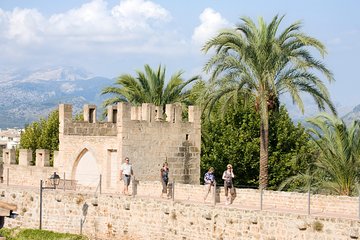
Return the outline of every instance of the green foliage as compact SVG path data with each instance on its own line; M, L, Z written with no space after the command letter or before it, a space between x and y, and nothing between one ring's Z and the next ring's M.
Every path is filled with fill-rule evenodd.
M316 154L316 150L309 136L304 128L299 122L295 127L284 106L281 106L278 112L271 112L270 118L269 151L269 184L270 188L275 189L286 179L299 173L300 172L305 172L313 160ZM289 189L297 188L299 183L293 182Z
M84 121L84 116L82 112L77 112L73 118L74 121Z
M23 149L31 149L33 152L33 160L35 156L35 149L36 151L38 144L39 146L38 141L40 137L41 133L41 128L39 122L35 122L25 127L25 131L21 133L20 144L20 148Z
M210 121L204 119L202 126L202 133L207 137L203 139L201 160L202 176L207 171L210 166L215 168L215 175L218 183L222 182L221 178L227 164L232 163L236 177L234 180L235 185L255 185L258 177L258 154L259 150L258 125L259 123L255 112L250 109L245 109L241 111L230 111L223 117L214 117L218 114L221 115L221 110L212 112L213 119Z
M247 17L241 18L242 22L233 29L224 29L206 43L202 49L206 53L213 49L214 53L205 65L204 70L211 74L210 83L203 97L207 111L211 111L213 107L219 100L224 99L224 107L231 102L239 105L239 99L243 99L241 104L253 103L260 116L261 123L259 127L260 131L260 186L263 188L268 186L269 173L267 169L270 165L269 158L269 114L271 110L279 108L279 95L287 93L303 113L304 106L301 96L302 92L308 93L313 99L321 110L327 107L335 113L335 109L330 99L327 89L319 75L325 76L330 82L334 79L331 71L319 60L313 54L314 50L322 55L326 53L325 46L318 40L301 32L301 22L295 22L281 31L279 27L284 17L276 16L267 24L262 17L256 22Z
M104 101L102 105L106 106L115 104L119 102L129 102L136 105L144 103L152 103L158 106L163 106L166 104L178 102L187 104L189 92L184 89L191 83L195 81L200 77L197 76L193 77L188 80L184 80L182 77L183 72L179 71L173 74L167 82L166 79L166 68L159 65L158 70L154 70L148 65L144 66L145 71L143 72L138 70L136 76L134 77L129 74L124 74L118 77L114 86L107 87L102 90L102 94L112 95L112 97Z
M358 121L354 121L351 125L347 126L344 121L337 117L326 113L323 113L307 121L313 126L309 130L313 139L313 141L321 153L314 164L314 180L320 188L329 192L344 195L352 195L357 192L358 180L360 176L360 124Z
M39 140L39 147L43 149L48 149L52 151L57 150L58 150L59 144L59 114L58 110L54 110L56 111L51 112L46 120L44 119L40 120L43 121L41 134Z
M15 228L11 229L4 228L0 229L0 234L5 237L6 237L7 240L86 240L90 239L85 236L73 234L65 233L58 233L51 231L44 230L30 229L25 229Z
M50 163L52 166L53 159L53 155L54 151L58 150L59 146L59 115L58 110L55 110L48 115L47 119L41 119L37 122L34 122L29 125L25 127L25 131L21 134L20 143L20 149L31 149L33 153L33 165L35 160L36 149L46 149L50 150Z
M204 93L204 92L206 88L206 83L204 80L200 79L199 80L195 82L189 92L188 100L190 105L201 105L202 103L202 96L206 95Z
M344 121L337 117L326 113L322 113L317 116L308 120L311 126L308 130L312 138L311 142L317 150L311 163L307 169L289 178L281 184L280 189L285 188L293 182L297 182L300 190L305 191L309 190L314 193L333 194L353 196L359 194L360 160L360 122L354 121L351 125L347 126Z
M252 108L231 108L221 117L222 112L220 106L212 112L211 123L208 119L204 119L202 129L204 137L202 146L201 167L202 176L208 169L211 166L215 168L215 174L218 184L222 184L222 174L228 163L232 163L236 177L234 181L235 186L257 187L259 179L259 133L260 115ZM301 125L295 126L292 122L285 108L281 107L278 112L272 112L270 116L271 127L270 131L269 156L269 188L274 189L278 187L282 181L299 172L306 169L311 158L313 150L309 142L309 137ZM290 187L295 188L296 182Z

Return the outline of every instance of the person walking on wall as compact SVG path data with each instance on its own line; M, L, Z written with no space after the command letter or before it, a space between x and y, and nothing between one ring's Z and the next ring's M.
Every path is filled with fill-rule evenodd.
M223 173L222 179L224 180L224 186L226 199L227 199L225 204L228 205L232 203L233 197L232 195L236 192L235 191L233 184L233 178L235 177L233 172L232 165L230 164L227 165L227 171L226 169ZM230 190L230 195L229 193Z
M163 166L160 170L160 178L162 185L162 192L160 197L164 197L163 195L165 194L165 197L168 197L167 194L167 189L169 177L169 171L168 164L166 161L164 164L163 162Z
M128 191L128 187L130 183L131 179L131 176L133 176L133 171L132 166L129 162L129 158L127 157L126 156L125 161L121 166L120 175L124 182L124 187L122 193L126 195L129 195Z
M211 190L212 188L214 192L215 191L214 186L215 182L214 169L213 167L210 167L208 171L208 172L205 173L204 177L205 193L204 198L204 202L206 201L207 197Z

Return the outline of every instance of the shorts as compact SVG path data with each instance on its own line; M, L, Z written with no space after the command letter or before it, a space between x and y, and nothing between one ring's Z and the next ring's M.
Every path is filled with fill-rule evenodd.
M163 179L162 179L161 183L162 181L162 193L167 193L168 180L166 179L167 180Z
M129 186L131 178L131 175L125 174L123 174L123 177L124 185Z
M232 184L225 184L227 183L224 184L225 196L228 196L229 189L230 190L230 194L233 195L234 193L234 188Z

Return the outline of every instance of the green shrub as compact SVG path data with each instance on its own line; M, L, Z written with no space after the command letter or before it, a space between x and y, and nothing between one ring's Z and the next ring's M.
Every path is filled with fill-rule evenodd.
M30 229L25 229L15 228L11 229L3 228L4 229L0 229L0 235L6 237L7 240L87 240L89 239L85 236L80 235L65 233L59 233L51 231L44 230Z

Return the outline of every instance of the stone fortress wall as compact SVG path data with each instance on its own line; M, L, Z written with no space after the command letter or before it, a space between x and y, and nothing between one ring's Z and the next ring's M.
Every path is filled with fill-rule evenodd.
M130 158L134 171L136 179L146 181L159 180L159 170L165 161L169 164L171 177L177 182L195 184L199 184L200 172L201 126L199 108L192 106L188 107L188 121L183 121L181 104L167 104L165 110L152 104L142 104L142 106L132 106L127 103L120 103L116 106L110 106L107 110L107 118L105 122L99 122L96 118L96 105L85 105L83 111L83 121L73 121L72 106L67 104L59 104L59 151L55 152L54 165L50 167L48 150L37 150L35 162L35 166L31 166L32 160L31 150L20 149L18 166L16 162L14 149L6 149L3 153L4 170L2 174L3 179L10 179L11 184L34 186L38 184L39 179L46 179L52 172L56 171L69 180L76 181L80 184L97 184L101 175L103 189L113 190L119 188L122 183L119 176L121 164L126 156Z
M12 227L37 228L39 223L39 179L46 179L54 172L58 172L62 179L58 190L45 190L43 194L43 229L65 232L77 233L81 231L92 239L272 239L359 239L359 198L315 195L311 195L311 215L307 213L308 194L266 191L262 194L257 190L237 189L237 196L232 206L225 206L222 186L215 195L216 205L212 202L210 195L207 203L203 203L203 186L199 185L200 173L200 111L194 107L189 108L189 122L181 121L181 107L176 105L167 105L165 114L157 107L150 104L144 104L140 107L132 107L124 102L108 109L108 117L106 122L97 122L96 117L96 105L84 105L84 121L76 121L72 119L72 105L63 104L59 105L60 127L60 150L55 153L54 166L50 167L48 150L36 150L35 166L31 166L32 156L29 150L20 149L19 162L16 163L14 150L3 151L3 182L0 186L0 200L18 205L19 216L14 219L6 219L5 226ZM120 165L125 156L129 156L133 165L137 181L135 197L124 196L120 194L122 183L118 179ZM170 162L170 180L175 181L174 199L160 199L161 186L159 179L159 168L164 161ZM82 174L87 172L89 167L96 170L93 174L102 176L101 191L93 184L82 188L78 181L87 179Z
M77 186L73 191L70 185L63 189L61 183L56 190L44 190L43 195L43 229L63 232L82 233L94 239L177 239L181 240L188 239L300 239L360 239L359 199L354 197L315 195L310 195L310 214L308 214L309 196L305 193L266 191L261 194L260 190L250 189L236 189L237 195L232 205L228 206L224 205L225 200L223 188L219 187L215 195L216 205L210 194L206 203L202 201L204 188L198 184L186 184L175 182L174 187L174 200L158 198L161 191L161 185L159 181L140 181L136 184L136 193L135 197L123 196L120 192L121 186L117 189L103 189L101 193L96 187L81 188ZM56 168L38 165L42 162L42 157L47 155L47 151L38 150L36 157L37 166L25 166L29 161L20 160L18 165L4 163L5 175L4 183L0 184L0 200L18 205L19 216L14 219L6 219L5 227L37 228L39 224L39 179L43 176L50 176ZM28 159L31 154L26 150L22 150L20 155L21 159ZM130 185L130 192L134 191ZM9 179L6 173L10 173Z
M173 239L177 240L227 239L274 239L278 240L287 239L359 239L359 232L360 222L357 216L358 202L357 198L330 196L312 196L311 215L306 214L306 202L307 194L265 191L263 207L260 211L260 197L259 190L249 189L236 189L237 197L233 205L225 206L222 187L218 191L219 202L215 205L209 200L206 204L199 200L203 195L203 186L175 183L174 199L164 199L157 197L161 191L161 182L139 182L137 191L138 195L134 197L113 193L101 193L95 199L93 191L45 190L43 194L43 229L64 232L77 233L81 232L93 239L129 239L138 240L157 239L162 240ZM1 201L17 204L19 216L14 219L6 219L5 227L39 228L39 189L31 187L20 187L0 185Z

